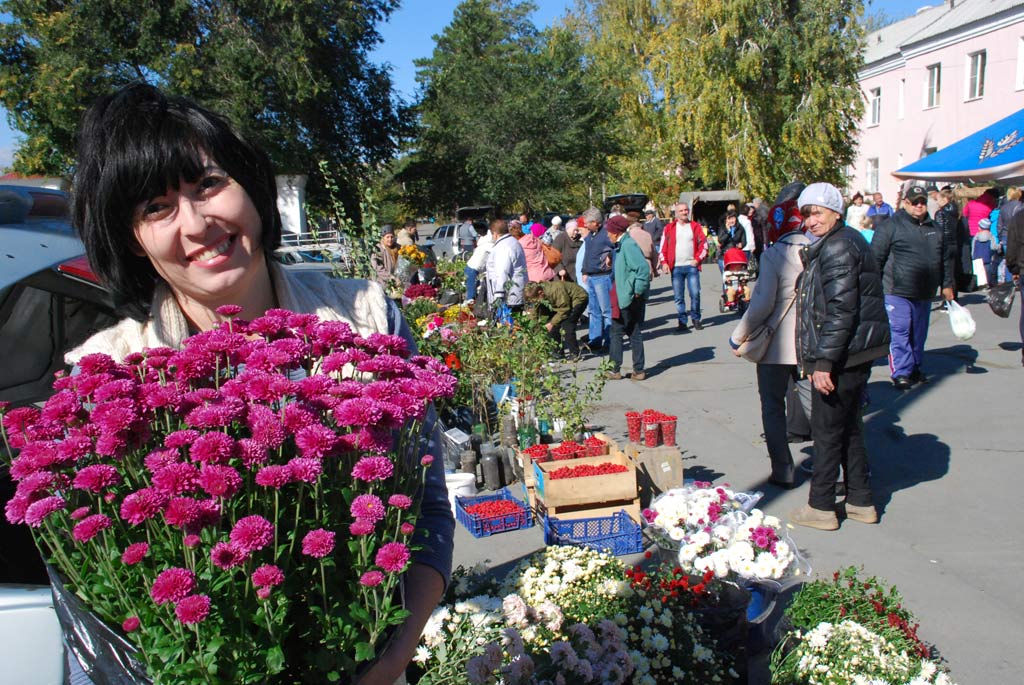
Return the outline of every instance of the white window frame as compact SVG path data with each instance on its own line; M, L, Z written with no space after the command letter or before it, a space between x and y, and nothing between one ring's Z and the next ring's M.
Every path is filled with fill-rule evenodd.
M942 76L941 63L936 63L926 67L925 96L924 109L938 108L941 104L941 78Z
M866 162L865 189L870 193L874 193L879 191L879 160L876 156L875 158L868 158Z
M982 99L984 97L985 85L985 73L987 65L987 50L981 50L968 54L967 67L965 74L965 100L969 101Z
M1024 36L1018 38L1017 47L1016 77L1015 84L1015 90L1024 90Z
M877 126L880 124L881 114L881 87L877 87L869 90L869 109L870 113L869 126Z

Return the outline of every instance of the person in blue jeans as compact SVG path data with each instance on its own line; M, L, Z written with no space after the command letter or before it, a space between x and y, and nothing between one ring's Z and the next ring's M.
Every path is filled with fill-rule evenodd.
M582 218L587 235L584 239L585 250L582 275L588 295L589 304L588 309L589 315L588 344L592 350L605 350L609 344L612 319L611 297L612 275L612 259L613 245L606 232L601 226L603 215L599 209L592 207L583 213Z
M671 275L678 320L677 332L685 332L689 330L687 323L688 317L692 321L694 329L701 330L700 279L701 264L706 256L708 247L704 229L698 222L690 221L688 204L681 202L676 205L674 211L675 219L665 227L659 249L659 264L662 271ZM685 294L689 290L690 310L686 309Z

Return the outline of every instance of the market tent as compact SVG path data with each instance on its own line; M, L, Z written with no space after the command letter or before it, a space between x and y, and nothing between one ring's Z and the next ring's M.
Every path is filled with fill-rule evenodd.
M1024 134L1024 109L1015 113L963 139L896 171L891 175L903 179L938 180L967 182L974 181L1013 181L1024 178Z

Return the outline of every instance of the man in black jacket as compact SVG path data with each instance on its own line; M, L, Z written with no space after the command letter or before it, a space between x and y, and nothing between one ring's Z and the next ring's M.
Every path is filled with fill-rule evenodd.
M907 190L900 211L878 225L870 247L882 273L886 309L891 329L890 364L892 382L897 389L907 390L915 383L927 381L921 366L929 322L931 301L940 285L945 300L953 299L953 264L942 229L929 218L927 207L927 193L923 185L914 184Z
M835 482L843 465L846 487L845 513L848 518L865 523L878 522L868 481L868 462L859 413L861 399L869 377L872 362L886 354L890 338L879 271L871 250L859 231L844 225L842 196L836 187L826 183L813 183L803 190L798 199L807 235L815 242L803 248L802 257L805 269L798 283L797 316L797 356L804 374L809 375L815 391L812 398L811 427L815 457L808 504L789 515L793 523L823 530L838 529Z

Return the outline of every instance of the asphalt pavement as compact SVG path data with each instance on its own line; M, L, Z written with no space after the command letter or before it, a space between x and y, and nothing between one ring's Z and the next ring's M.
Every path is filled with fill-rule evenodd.
M877 526L846 520L835 533L796 527L790 532L819 577L828 577L838 568L853 564L896 585L920 623L919 636L938 647L960 685L1024 683L1024 595L1019 574L1024 570L1024 530L1017 519L1019 475L1024 464L1020 413L1024 380L1018 331L1019 301L1008 320L993 315L981 292L960 297L977 322L977 333L967 343L953 337L946 314L933 311L923 367L931 381L903 393L892 388L884 359L874 369L868 386L871 402L864 416L874 495L882 518ZM762 433L754 365L733 356L726 341L738 319L735 314L718 314L720 276L713 264L701 274L705 330L677 335L670 280L665 275L654 280L644 333L648 379L609 381L592 421L613 437L625 441L625 411L652 408L679 416L677 435L688 477L728 484L735 489L764 491L760 508L785 520L788 512L807 502L808 474L798 470L798 488L787 492L768 483L769 463ZM505 567L544 545L539 527L476 540L458 525L455 552L456 564L470 565L486 560L491 567ZM792 446L798 464L813 455L811 442ZM581 369L592 370L599 360L581 362ZM622 375L631 371L628 348Z

